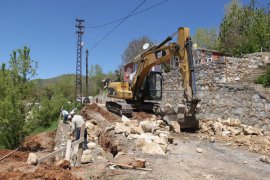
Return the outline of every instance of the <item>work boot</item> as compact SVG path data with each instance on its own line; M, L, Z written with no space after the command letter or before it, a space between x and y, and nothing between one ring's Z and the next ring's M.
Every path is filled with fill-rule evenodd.
M87 145L87 142L84 142L82 145L83 150L89 149Z

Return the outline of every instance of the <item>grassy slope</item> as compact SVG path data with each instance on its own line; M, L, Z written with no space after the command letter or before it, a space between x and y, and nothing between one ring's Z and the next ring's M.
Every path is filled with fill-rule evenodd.
M52 132L56 130L57 130L58 125L58 121L56 119L54 122L53 120L50 126L45 128L46 127L39 127L34 130L30 135L32 135L44 132Z

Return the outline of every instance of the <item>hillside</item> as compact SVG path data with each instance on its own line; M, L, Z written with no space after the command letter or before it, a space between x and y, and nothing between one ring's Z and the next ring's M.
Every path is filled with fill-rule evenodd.
M36 83L36 84L39 89L49 88L50 89L54 89L61 93L66 97L68 97L68 99L72 100L74 99L75 89L75 74L65 74L63 75L62 75L47 79L36 79L32 81ZM110 77L111 79L112 74L107 74L99 73L89 77L88 82L89 87L89 91L88 95L89 95L93 96L98 94L100 90L102 90L103 89L102 80L108 77ZM82 80L83 96L85 96L86 88L86 77L84 76L83 75Z
M38 83L36 84L40 87L44 87L50 84L58 84L58 83L70 81L75 83L75 74L65 74L63 75L57 76L52 78L44 79L37 79L33 80L33 82Z

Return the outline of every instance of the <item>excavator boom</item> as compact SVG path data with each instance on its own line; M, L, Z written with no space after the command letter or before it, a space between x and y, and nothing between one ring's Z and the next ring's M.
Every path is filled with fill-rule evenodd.
M138 67L135 75L132 81L129 86L123 86L123 82L116 82L109 84L109 97L114 97L118 99L124 99L128 102L133 102L131 103L138 105L132 107L142 107L144 102L147 100L155 100L162 97L161 95L162 87L156 88L157 84L158 85L162 86L162 82L159 82L159 73L151 72L151 68L156 65L159 65L166 62L172 58L177 58L179 61L179 71L181 75L183 83L184 95L184 104L178 106L178 112L182 113L184 118L187 116L195 116L196 110L197 105L200 100L196 96L196 87L195 70L193 58L192 53L192 42L190 36L190 32L189 28L180 27L177 32L167 38L162 42L158 45L151 48L140 55L138 60ZM178 34L177 42L168 43L173 39L173 37ZM159 112L164 113L162 109L159 109ZM111 107L117 104L110 104L110 108ZM154 107L157 108L156 102ZM157 96L158 93L161 96Z

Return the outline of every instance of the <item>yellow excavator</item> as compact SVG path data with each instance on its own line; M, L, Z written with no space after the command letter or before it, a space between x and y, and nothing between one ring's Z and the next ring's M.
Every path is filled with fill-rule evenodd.
M132 116L133 109L150 110L153 112L162 116L169 121L172 120L177 120L181 123L181 128L198 128L198 122L196 119L195 115L198 110L197 106L200 100L196 96L195 70L192 52L192 42L190 36L190 28L180 27L177 32L167 38L158 45L151 47L140 55L137 71L133 78L132 82L109 82L106 86L108 89L108 97L114 98L118 100L106 101L106 108L121 115ZM183 104L179 104L178 107L164 108L156 101L162 100L162 76L161 72L157 72L151 71L152 67L166 62L172 58L176 58L179 62L179 71L181 75L183 83ZM177 41L169 43L177 34L178 34Z

